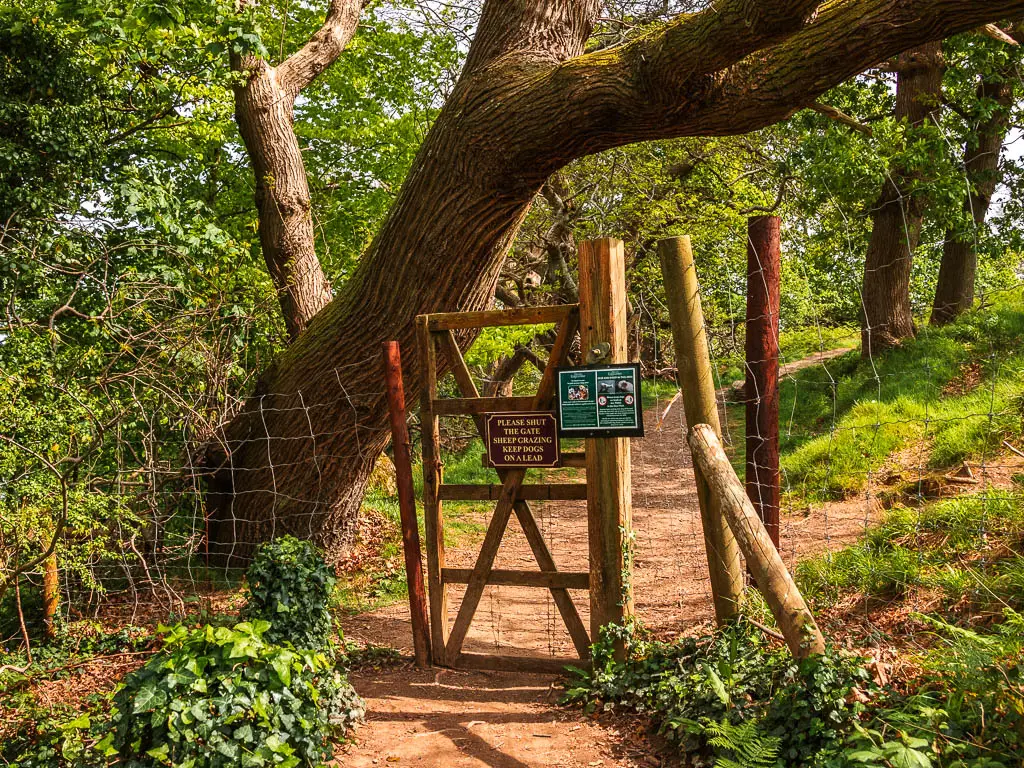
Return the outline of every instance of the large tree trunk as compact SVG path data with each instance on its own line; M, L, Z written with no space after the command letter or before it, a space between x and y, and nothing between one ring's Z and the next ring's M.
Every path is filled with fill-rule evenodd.
M976 231L984 225L993 195L1000 178L999 166L1002 147L1008 131L1014 91L1012 70L998 73L995 79L983 78L977 89L977 100L991 110L987 119L982 120L976 132L967 139L964 152L964 165L968 186L963 206L964 219L971 222L973 229L949 228L946 233L930 324L938 327L950 322L973 306L977 266Z
M289 336L294 339L306 328L312 318L332 300L332 292L316 254L309 186L300 148L293 126L294 101L301 90L338 57L356 31L362 0L332 0L323 26L305 46L276 68L256 56L234 54L231 58L232 68L247 75L246 82L235 87L235 117L254 172L261 249L278 296Z
M923 219L925 199L918 187L925 178L920 170L895 164L888 171L880 196L873 209L873 227L866 256L863 285L862 354L867 357L896 345L916 333L910 299L910 284L913 254L918 245ZM931 42L899 55L897 64L896 120L906 122L909 136L929 118L938 107L943 73L941 42Z
M837 83L907 46L955 33L1024 7L1024 0L864 0L830 4L810 23L816 0L764 3L759 0L723 0L711 11L682 18L622 48L580 55L600 6L599 0L488 0L464 72L427 137L385 223L349 283L263 376L257 393L225 431L219 466L220 494L211 494L211 549L244 560L257 542L282 531L318 538L333 555L349 544L365 481L388 436L384 388L378 359L381 340L400 340L410 399L419 392L419 366L412 321L417 313L485 308L490 301L505 254L546 177L579 156L646 139L743 133L781 120Z

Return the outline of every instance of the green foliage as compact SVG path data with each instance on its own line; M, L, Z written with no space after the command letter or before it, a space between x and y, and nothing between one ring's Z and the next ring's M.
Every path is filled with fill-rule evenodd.
M263 620L269 623L265 640L269 643L287 642L298 648L309 649L322 649L330 645L333 628L333 620L328 608L330 597L337 578L312 543L290 536L284 536L263 545L259 548L247 572L248 599L242 617L256 621Z
M564 701L609 709L620 705L649 715L661 731L693 765L775 765L776 758L787 766L818 765L825 757L838 755L864 709L853 691L870 692L873 686L859 659L830 649L824 655L799 662L794 661L787 650L768 647L760 632L744 620L699 639L687 638L671 644L643 641L621 628L608 628L594 648L594 672L577 674L577 679L567 692ZM615 639L626 639L628 654L626 662L616 662L613 653Z
M708 744L718 756L715 763L715 768L774 768L778 757L778 738L764 736L761 732L758 723L752 720L735 725L726 720L717 723L710 721L704 722L704 734Z
M1024 648L1024 617L1010 609L1004 610L1004 621L988 634L951 624L935 616L917 616L933 628L937 645L921 656L922 674L912 682L909 695L892 694L852 736L847 756L850 766L905 766L909 768L1008 768L1024 763L1024 698L1020 693L1024 675L1020 665Z
M113 732L109 742L123 759L139 761L139 765L215 768L231 766L318 766L331 756L330 735L348 728L362 717L363 707L358 697L324 653L272 645L263 638L271 626L268 622L256 621L229 628L208 626L192 631L180 626L169 630L164 651L128 677L114 695Z
M862 490L872 474L881 468L892 453L917 441L928 441L931 454L921 462L932 467L946 467L963 460L992 456L1005 438L1024 433L1024 356L1019 347L1024 334L1024 316L1018 290L1000 296L991 307L970 312L948 327L923 329L918 337L872 360L861 360L854 352L826 364L796 373L780 384L781 440L782 462L787 490L808 499L840 499ZM977 370L977 380L957 389L957 383L970 371ZM730 418L740 419L740 409L732 407Z
M1024 497L1018 491L991 492L939 501L919 508L897 507L890 511L882 524L868 531L857 544L834 553L827 553L798 563L796 575L803 594L820 607L832 604L851 589L870 600L889 600L902 597L914 587L941 591L948 604L988 611L1007 606L1021 607L1024 602L1024 559L1018 554L1024 531ZM993 550L996 554L976 563L976 552Z

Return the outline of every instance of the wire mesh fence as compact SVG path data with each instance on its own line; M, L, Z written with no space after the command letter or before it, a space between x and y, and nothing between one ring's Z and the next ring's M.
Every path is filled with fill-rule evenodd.
M338 475L360 488L387 439L382 413L385 392L378 354L368 354L287 391L220 399L215 408L198 393L166 393L189 415L173 427L114 419L91 435L110 449L90 454L87 439L51 447L4 434L10 480L2 494L10 515L3 529L5 636L14 643L22 632L9 608L17 601L24 621L38 624L47 572L56 567L60 614L66 621L96 616L110 623L164 622L177 617L217 612L237 600L242 571L255 544L284 533L330 541L341 567L358 534L359 500L338 497ZM980 306L951 327L922 330L916 344L884 353L859 348L860 330L829 327L814 306L800 310L802 329L781 310L779 416L782 456L780 550L821 610L837 610L838 593L899 596L902 607L917 610L966 594L1000 605L1006 583L1017 583L985 542L1003 536L1006 516L1017 514L1024 456L1019 440L1024 422L1024 388L1018 351L1024 329L1019 285L1008 285L983 295ZM631 305L631 353L645 368L645 437L632 440L633 589L639 620L659 635L689 633L713 619L707 562L663 294L641 288ZM547 590L488 585L465 647L564 657L573 646ZM724 435L738 471L743 474L746 390L739 381L753 362L743 354L742 301L737 298L724 323L708 326ZM587 509L582 502L539 502L536 511L541 533L561 569L587 570ZM455 525L448 566L470 568L491 510L488 505L445 503ZM470 421L446 418L442 437L448 471L496 482L481 460ZM510 379L493 376L494 366L473 367L479 390L530 392L552 338L539 328L530 347L534 361ZM408 647L410 642L400 629L406 610L399 599L370 617L349 622L356 633ZM973 542L958 572L937 573L928 550L954 537ZM495 567L535 568L529 546L512 521ZM743 286L749 276L729 267L736 259L717 259L724 274L701 274L702 282ZM386 467L370 480L384 507L390 492ZM877 600L856 603L859 616L885 623ZM572 592L586 624L587 593ZM171 453L159 445L175 429L179 433ZM456 588L450 604L453 618L461 595ZM120 439L132 427L142 441ZM783 271L800 269L798 261L785 260ZM444 379L441 388L454 395L454 384Z

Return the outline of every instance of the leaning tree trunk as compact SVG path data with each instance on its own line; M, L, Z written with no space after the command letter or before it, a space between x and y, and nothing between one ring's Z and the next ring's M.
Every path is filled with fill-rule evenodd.
M873 209L873 226L866 257L863 283L862 354L867 357L896 345L916 333L910 299L910 283L914 251L917 247L922 227L925 199L918 187L926 178L922 170L895 163L888 171L881 193ZM909 138L934 113L940 99L943 68L941 42L932 42L901 54L898 59L895 119L907 122Z
M950 228L946 232L930 324L936 326L947 324L969 309L974 301L977 264L976 232L984 225L993 195L1000 178L999 166L1002 147L1008 131L1014 92L1012 71L999 73L998 79L983 79L977 90L978 102L992 108L989 117L981 122L976 133L968 137L964 153L964 165L968 186L963 206L964 218L973 225L973 229Z
M418 313L486 308L491 298L505 254L546 178L575 158L632 142L689 135L729 135L747 132L783 119L837 83L913 44L943 37L1024 8L1024 0L989 0L966 4L956 0L866 0L829 4L809 23L818 1L723 0L712 11L683 17L619 49L580 55L600 8L600 0L488 0L462 76L433 125L386 220L350 282L267 371L246 407L224 430L221 452L211 451L219 493L210 494L211 552L245 561L256 543L283 531L318 538L334 557L350 542L366 479L388 438L386 403L378 356L381 340L397 339L401 344L410 399L420 391L419 362L412 321Z
M355 33L363 0L331 0L324 24L303 47L275 68L257 56L231 54L232 69L244 75L245 81L235 86L235 117L254 172L261 249L279 299L288 334L293 341L307 326L312 318L332 300L332 292L316 253L309 186L300 148L293 126L293 111L296 98L303 89L337 59Z

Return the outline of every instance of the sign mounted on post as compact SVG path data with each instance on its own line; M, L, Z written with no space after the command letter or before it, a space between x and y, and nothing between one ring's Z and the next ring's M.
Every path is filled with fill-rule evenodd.
M495 468L504 468L554 467L559 465L559 444L556 418L553 413L541 411L537 412L522 412L490 413L486 415L486 445L488 462Z
M563 436L594 437L643 437L640 364L618 364L558 369L558 433Z

